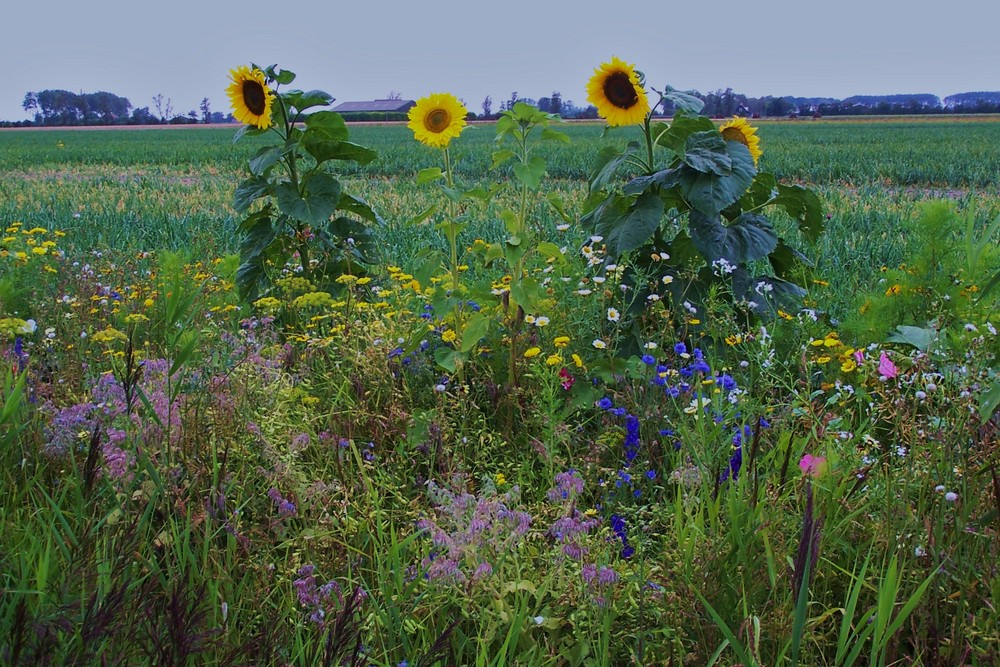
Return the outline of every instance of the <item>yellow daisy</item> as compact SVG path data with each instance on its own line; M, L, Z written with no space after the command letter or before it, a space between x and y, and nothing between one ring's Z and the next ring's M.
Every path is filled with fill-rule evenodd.
M271 118L272 106L275 94L266 84L264 73L258 69L251 70L246 66L241 66L230 72L231 83L227 88L226 92L230 99L234 117L239 121L247 125L251 125L261 129L266 129L271 126Z
M634 66L613 56L610 62L604 63L596 69L587 86L587 101L596 106L599 114L612 126L621 126L638 124L643 122L650 109L649 102Z
M408 111L408 126L414 133L416 140L428 146L446 148L452 139L460 135L466 124L467 108L451 93L436 93L417 100L416 105Z
M735 115L733 119L723 124L720 128L720 132L725 140L730 141L736 141L746 146L749 150L754 162L755 168L762 153L762 151L759 146L760 140L756 135L757 129L751 126L746 119Z

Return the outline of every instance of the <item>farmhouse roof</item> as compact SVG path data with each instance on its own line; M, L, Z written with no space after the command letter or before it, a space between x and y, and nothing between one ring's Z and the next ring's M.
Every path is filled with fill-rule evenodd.
M415 106L415 102L411 100L392 99L388 100L359 101L349 102L344 102L333 108L333 111L340 113L363 112L404 112Z

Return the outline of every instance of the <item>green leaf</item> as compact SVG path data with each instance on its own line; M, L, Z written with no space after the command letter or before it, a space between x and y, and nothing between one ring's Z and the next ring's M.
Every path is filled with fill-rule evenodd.
M565 255L561 252L560 247L553 243L545 241L539 243L536 247L539 253L547 258L551 258L560 263L564 263L566 260Z
M282 148L277 146L262 147L250 161L249 165L251 173L257 176L261 175L279 160L283 152Z
M513 172L518 179L532 190L536 190L540 187L542 179L545 174L546 168L546 163L544 159L538 156L531 158L528 163L518 163L513 166Z
M890 335L887 340L889 342L908 344L921 351L927 351L933 343L938 337L938 333L935 329L903 325L898 325L895 332Z
M548 202L558 214L563 221L567 223L571 223L575 220L567 213L565 203L563 199L558 193L550 192L545 196Z
M616 219L605 236L609 252L614 256L619 257L625 253L641 246L650 238L659 225L663 214L663 201L656 192L646 192L639 196L625 214Z
M681 181L682 171L679 169L673 168L660 171L650 175L646 176L637 177L628 182L623 188L623 192L628 195L633 195L647 191L650 187L655 185L665 189L669 189L678 185Z
M720 134L713 129L712 131L694 133L688 137L685 143L685 151L682 158L683 162L696 171L707 173L711 172L719 176L724 176L732 172L732 160L727 150L726 143Z
M341 187L338 181L328 174L322 173L316 173L305 182L305 195L301 196L290 183L282 183L275 188L275 193L279 208L284 213L293 219L312 224L326 223L336 209L341 195Z
M777 184L778 195L772 203L781 207L797 221L800 230L809 242L815 243L824 230L824 223L822 211L822 205L817 195L803 186Z
M496 150L492 155L492 160L490 169L495 169L515 157L515 153L509 149Z
M599 152L595 168L590 177L588 189L592 192L603 190L619 167L625 162L628 157L638 151L640 145L636 142L629 142L625 149L620 149L610 146L604 148Z
M489 246L484 258L485 265L488 265L495 261L504 257L504 244L498 243L491 243Z
M693 95L676 90L669 86L667 86L664 93L664 99L671 101L677 108L694 115L698 114L704 108L704 102Z
M267 69L267 75L281 85L289 85L294 81L296 77L295 73L289 70L276 70L274 65Z
M731 225L723 225L719 216L709 217L694 209L689 216L689 227L692 241L705 258L710 262L723 258L734 264L743 264L766 257L777 247L778 238L769 220L759 214L743 214Z
M405 222L405 226L414 226L420 224L425 221L437 212L438 206L432 204Z
M464 353L470 351L489 331L491 320L486 314L481 312L475 314L470 317L466 324L462 334L462 341L460 351Z
M701 132L718 132L714 123L707 117L699 116L677 115L668 127L661 123L657 124L658 133L654 135L657 145L662 145L679 154L684 152L687 140L690 135Z
M424 185L445 177L443 171L438 167L432 167L430 168L426 168L419 171L416 177L416 185Z
M255 177L245 180L239 185L234 194L233 207L239 213L245 212L256 200L269 192L270 185L267 180L256 175Z
M751 185L743 196L739 201L739 205L742 210L746 210L753 209L770 202L772 198L777 195L776 187L777 183L774 175L766 172L759 172L755 177Z
M319 163L331 160L353 161L365 166L377 158L377 153L371 149L346 141L335 141L326 139L319 135L307 133L303 139L303 145L306 151Z
M320 90L313 90L306 92L296 90L292 90L281 94L285 101L287 106L294 109L300 113L311 108L318 106L328 106L334 99L330 94Z
M982 424L986 424L1000 405L1000 380L994 382L990 388L981 395L979 411Z
M347 211L363 219L381 226L385 226L385 221L371 207L364 199L350 195L342 192L337 205L338 210Z
M450 373L455 373L457 368L458 363L462 360L463 356L459 351L449 347L440 347L436 349L434 354L435 360L440 367Z
M564 133L560 131L548 128L546 128L542 131L541 140L552 140L567 144L571 143L570 137Z
M679 179L679 185L683 194L692 207L700 211L709 218L717 217L722 211L740 198L752 182L756 173L748 148L737 142L724 142L731 161L731 171L725 175L698 172L685 165Z
M262 129L249 125L244 125L235 132L233 139L233 144L236 144L239 140L245 136L260 136L268 131L266 128Z
M779 278L788 279L795 279L801 276L804 270L814 266L812 262L804 255L787 244L779 238L777 247L768 256L769 261L775 273Z
M541 292L538 281L531 278L523 278L511 284L511 297L517 304L530 307L537 303L540 298Z
M349 135L347 127L342 117L339 113L331 111L319 111L311 114L305 119L305 124L307 128L307 134L314 134L319 135L328 140L337 141L346 141Z

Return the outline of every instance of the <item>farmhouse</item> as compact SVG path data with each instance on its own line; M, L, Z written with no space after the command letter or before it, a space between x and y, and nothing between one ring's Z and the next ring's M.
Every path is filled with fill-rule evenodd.
M402 120L406 118L406 113L417 104L413 100L391 99L381 99L381 100L346 102L337 105L333 110L343 115L346 120Z

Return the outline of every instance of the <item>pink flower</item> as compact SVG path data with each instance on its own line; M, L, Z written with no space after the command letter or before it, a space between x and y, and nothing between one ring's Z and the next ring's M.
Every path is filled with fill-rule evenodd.
M800 459L799 466L804 475L812 477L817 477L821 475L825 472L826 465L826 461L825 457L818 456L814 456L810 454L806 454Z
M895 365L889 358L883 350L880 356L878 371L880 375L886 378L891 379L896 377L898 373L898 369Z
M864 360L864 350L859 349L854 351L853 356L854 359L857 364L862 364Z

